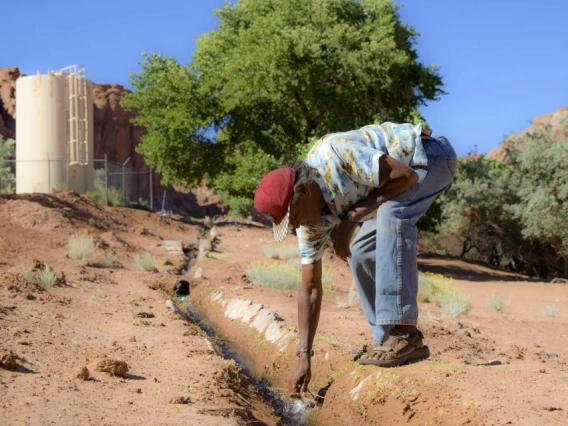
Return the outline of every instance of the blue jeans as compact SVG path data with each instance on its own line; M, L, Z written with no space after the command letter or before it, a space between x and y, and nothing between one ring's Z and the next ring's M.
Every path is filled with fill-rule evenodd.
M390 330L396 325L416 325L418 317L417 293L418 289L417 244L418 233L416 223L427 211L437 196L444 192L450 186L457 169L457 156L449 141L443 137L433 134L425 147L428 160L427 165L413 167L419 178L419 182L403 193L380 206L375 219L364 222L350 248L352 256L349 261L365 315L370 325L373 338L376 343L384 342L389 336Z

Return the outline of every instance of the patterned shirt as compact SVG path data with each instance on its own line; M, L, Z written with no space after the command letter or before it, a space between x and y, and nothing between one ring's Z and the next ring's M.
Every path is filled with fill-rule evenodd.
M369 195L379 184L379 159L384 153L409 166L426 166L427 158L420 137L422 129L421 124L395 124L387 122L380 125L370 125L357 130L326 135L316 143L307 156L306 163L319 171L316 181L330 210L327 214L323 213L318 224L314 226L302 226L297 229L300 256L303 264L309 264L322 257L324 249L329 243L331 231L341 222L339 216L355 204ZM376 217L376 210L363 219L368 220Z

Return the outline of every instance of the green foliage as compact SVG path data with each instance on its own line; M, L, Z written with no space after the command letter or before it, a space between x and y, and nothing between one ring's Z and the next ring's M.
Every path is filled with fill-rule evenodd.
M104 204L105 200L104 169L95 170L94 185L94 190L86 193L85 195L90 198L94 201L100 204ZM121 190L112 186L108 186L108 205L113 206L124 207L125 203L123 199L122 192Z
M214 13L219 19L218 27L198 40L193 62L187 66L158 54L144 55L140 73L130 76L135 92L122 99L122 107L138 113L132 122L146 128L147 132L137 150L162 174L164 182L195 187L206 173L225 204L244 213L252 204L252 195L259 179L267 170L304 156L311 142L329 132L351 130L374 122L395 121L423 121L416 108L442 95L442 80L435 67L420 64L414 46L417 35L414 30L401 22L394 2L390 0L241 0L233 4L229 3Z
M468 313L472 306L469 296L460 291L457 287L452 284L451 280L439 274L425 273L419 273L419 280L418 301L425 303L435 303L443 309L444 317L449 318L454 318L462 314Z
M512 209L523 225L522 233L525 238L545 241L553 247L560 257L568 258L568 140L555 137L550 126L540 126L534 132L527 135L523 144L522 149L514 148L509 151L511 162L518 171L517 179L519 191L520 203ZM568 125L564 128L568 130Z
M0 194L14 194L14 186L15 178L10 165L12 163L5 163L4 160L13 160L15 156L15 141L12 139L4 139L0 134Z

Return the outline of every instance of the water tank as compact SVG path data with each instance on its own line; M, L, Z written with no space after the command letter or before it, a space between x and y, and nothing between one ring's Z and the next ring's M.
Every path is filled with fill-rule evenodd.
M21 77L16 81L16 102L17 108L16 131L16 193L50 193L58 189L68 189L83 193L92 189L94 180L93 145L93 104L91 94L91 83L84 78L84 68L73 66L57 72Z

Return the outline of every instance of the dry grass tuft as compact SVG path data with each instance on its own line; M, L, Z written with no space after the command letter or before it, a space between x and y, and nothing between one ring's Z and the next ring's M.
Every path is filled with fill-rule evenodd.
M451 283L451 279L447 278L440 274L424 273L419 273L419 280L418 301L426 303L435 303L443 309L445 318L453 318L466 313L470 310L472 306L469 296L462 292L455 286Z
M69 257L74 260L78 260L81 266L88 266L93 264L94 262L96 246L91 236L85 235L77 235L73 234L70 238L68 244Z

